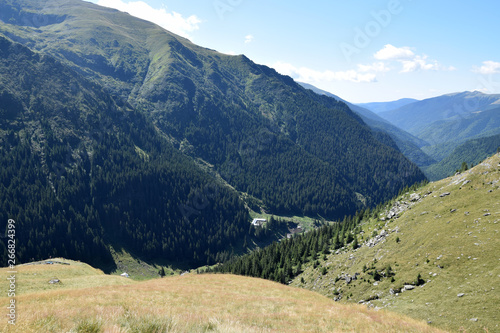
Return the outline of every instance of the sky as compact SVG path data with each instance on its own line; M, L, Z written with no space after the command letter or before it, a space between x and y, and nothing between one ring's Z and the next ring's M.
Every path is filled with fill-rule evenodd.
M297 81L306 82L354 103L390 101L402 98L424 99L449 93L477 90L486 93L500 93L500 19L500 0L461 1L401 0L319 0L313 1L281 0L89 0L100 5L115 8L153 22L174 33L187 38L196 44L228 54L244 54L254 62L272 67L282 74L289 75Z

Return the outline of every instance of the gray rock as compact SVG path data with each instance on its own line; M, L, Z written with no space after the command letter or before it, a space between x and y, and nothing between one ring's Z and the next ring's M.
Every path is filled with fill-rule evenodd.
M457 297L462 297L466 294L464 293L461 293L457 294Z
M60 280L58 279L53 279L49 281L49 284L56 284L60 283Z
M452 193L449 192L445 192L441 194L440 197L443 197L448 196Z
M421 196L420 195L416 193L412 193L410 196L410 201L415 202L421 199Z
M411 290L415 289L415 286L413 285L405 285L403 289L406 291L407 290Z
M470 321L477 322L478 320L478 318L473 318L469 319Z

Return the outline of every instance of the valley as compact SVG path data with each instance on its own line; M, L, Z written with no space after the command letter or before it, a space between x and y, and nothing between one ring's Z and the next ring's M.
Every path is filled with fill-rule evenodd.
M427 321L429 325L452 331L498 331L498 305L500 298L498 287L500 242L498 235L500 222L499 192L500 188L500 155L496 154L473 168L445 179L412 189L399 195L379 209L356 218L350 228L337 229L333 226L316 233L283 242L256 261L254 255L250 255L222 265L221 272L239 272L244 275L263 276L254 265L267 262L274 256L279 258L285 257L292 272L296 272L291 278L286 277L283 283L317 292L344 304L359 303L371 308L391 310ZM285 274L286 270L276 269L272 274ZM333 231L337 236L328 237Z
M354 27L356 51L347 60L338 57L339 48L320 51L335 40L346 58L346 30L363 11L349 3L324 3L297 10L299 2L268 4L249 22L257 1L226 7L217 0L209 12L206 4L187 6L212 18L207 20L174 11L187 3L170 1L159 9L151 7L152 1L0 0L0 231L0 259L2 332L500 332L500 237L500 98L494 76L500 74L500 62L481 59L458 68L462 40L447 64L427 55L428 49L445 54L454 47L442 47L435 32L448 33L438 25L429 30L427 49L391 44L415 30L408 19L424 7L426 19L435 13L420 3L388 7L366 14L374 19L362 26L380 28L377 34ZM313 18L329 13L322 23L333 25L314 30ZM479 90L469 91L471 78L471 72L483 82ZM366 32L372 45L357 47ZM220 45L221 52L201 45ZM398 30L409 23L410 31ZM250 30L241 30L244 20Z

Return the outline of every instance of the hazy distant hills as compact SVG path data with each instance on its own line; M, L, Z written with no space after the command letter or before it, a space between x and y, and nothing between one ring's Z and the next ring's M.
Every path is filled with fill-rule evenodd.
M477 92L464 92L444 95L415 102L390 111L380 113L380 116L397 126L417 136L426 128L431 124L437 121L450 120L495 108L500 107L500 95L489 95Z
M431 167L418 163L425 171L427 176L433 179L443 178L461 166L461 162L476 163L479 155L490 154L496 151L495 145L500 146L497 135L500 131L500 95L488 95L477 91L449 94L419 101L408 99L384 103L368 103L360 105L377 112L379 116L396 126L422 140L418 146L423 152L437 163ZM488 142L478 151L462 151L479 145L478 138L485 138L484 142ZM408 151L402 150L408 157ZM465 160L459 161L460 157ZM469 143L468 140L475 140Z
M26 235L26 248L18 252L21 258L48 254L45 249L54 249L51 254L86 260L100 247L113 242L147 256L209 262L224 258L249 233L248 216L239 195L247 199L246 204L272 213L305 215L314 217L339 218L367 206L373 206L392 196L403 187L425 179L423 173L398 150L388 135L374 132L342 102L313 93L270 68L256 64L244 56L229 56L198 46L153 24L121 12L78 0L17 1L0 0L0 32L3 46L0 88L9 107L4 108L1 135L4 161L16 161L4 176L9 191L4 199L4 221L13 216L29 223L37 236ZM16 200L15 183L21 189L39 167L37 187L25 195L26 201ZM57 243L57 236L77 225L88 226L87 232L72 232L66 243ZM51 204L43 209L34 209L40 203L39 192L48 193ZM33 202L33 209L24 210L25 202ZM31 162L26 170L14 166ZM56 229L46 227L56 219ZM15 60L23 66L10 65Z
M403 98L395 101L383 102L360 103L355 104L361 107L365 108L377 114L397 109L399 108L418 101L418 100L410 98Z
M497 151L500 147L500 134L497 135L468 140L455 148L451 153L438 163L425 168L425 172L431 180L435 180L444 178L454 174L458 170L460 169L463 162L467 163L469 167L477 164Z
M500 132L500 95L489 95L477 92L465 92L445 95L415 102L393 110L380 113L380 116L428 143L428 147L422 147L423 151L433 158L439 161L448 155L455 147L469 139L494 135Z

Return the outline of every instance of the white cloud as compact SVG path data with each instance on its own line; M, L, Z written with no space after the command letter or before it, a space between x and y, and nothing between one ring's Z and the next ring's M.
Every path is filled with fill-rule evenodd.
M419 70L437 70L441 67L440 66L438 62L434 60L429 61L427 56L426 55L420 56L421 55L416 55L413 59L409 60L401 60L402 66L403 64L403 69L400 71L403 73L411 72Z
M390 71L390 68L383 62L375 62L373 63L368 65L360 64L357 65L359 73L360 72L385 72Z
M189 38L189 33L199 29L199 25L201 21L195 14L188 17L184 17L175 11L169 12L164 8L156 9L142 1L131 1L127 2L120 0L98 0L97 4L102 6L114 8L124 12L127 12L134 16L154 23L162 27L167 30L184 37Z
M500 73L500 62L488 61L483 61L482 64L484 64L480 67L474 67L473 71L477 73L483 74L486 75L492 74L496 74Z
M435 60L429 59L427 55L416 55L413 59L409 60L400 60L404 68L399 73L406 73L421 70L428 71L426 70L439 71L453 71L457 69L452 66L444 66Z
M305 67L297 68L289 63L277 62L270 66L276 69L280 73L284 75L288 75L298 81L309 83L327 82L336 81L347 81L359 83L362 82L376 82L376 75L372 73L361 73L355 70L340 71L336 72L330 70L320 71L315 70Z
M374 54L374 58L378 60L399 62L402 66L400 73L407 73L421 70L426 71L432 70L435 71L452 71L457 69L452 66L444 66L436 60L430 59L425 54L421 55L416 54L408 47L396 47L390 44L387 44L380 50ZM382 70L389 67L383 67L379 65Z
M254 39L254 36L250 34L246 36L245 37L245 44L251 43Z
M415 55L413 51L411 51L409 47L401 47L399 48L394 46L390 44L387 44L380 50L374 54L374 58L378 60L395 60L410 59L414 57Z

